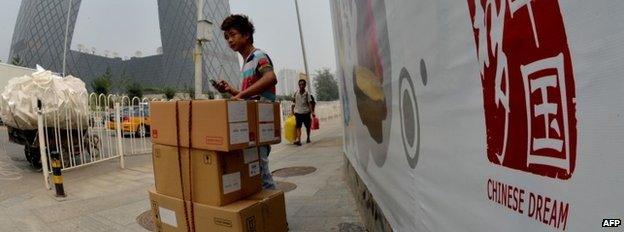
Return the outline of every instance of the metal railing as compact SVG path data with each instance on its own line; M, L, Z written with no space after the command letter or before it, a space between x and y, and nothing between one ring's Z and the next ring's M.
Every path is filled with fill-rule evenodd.
M342 114L342 109L339 101L332 101L328 102L316 102L315 113L318 119L322 121L328 120L336 117L340 117ZM292 101L282 101L280 103L282 112L281 113L282 119L282 123L291 113L291 107L293 103Z
M71 110L67 109L63 112L48 110L44 102L38 110L38 138L45 183L49 189L49 175L51 154L55 152L59 153L63 172L69 170L113 159L119 158L121 168L125 167L124 156L140 154L147 154L151 152L151 141L149 137L150 128L149 111L149 100L161 100L135 97L131 100L126 96L97 94L93 93L87 96L83 95L79 96L86 98L88 105L85 114L79 114L80 110Z

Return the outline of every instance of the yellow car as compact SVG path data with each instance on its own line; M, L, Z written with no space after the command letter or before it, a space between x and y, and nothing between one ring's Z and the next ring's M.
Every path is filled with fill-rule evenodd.
M149 110L146 105L140 107L136 106L131 108L130 107L126 107L121 110L121 119L120 119L122 127L121 128L123 134L134 134L138 137L149 137L150 133L150 125ZM110 119L108 123L108 129L112 130L116 130L116 124L114 114L109 117Z

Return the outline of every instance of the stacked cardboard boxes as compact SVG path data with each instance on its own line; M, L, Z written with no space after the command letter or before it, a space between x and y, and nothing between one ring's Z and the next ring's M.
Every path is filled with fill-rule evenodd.
M149 191L155 225L158 231L211 231L253 232L269 231L287 231L283 191L262 190L258 146L279 143L281 139L279 108L279 104L250 101L209 100L188 101L152 102L150 106L151 133L153 145L153 162L155 181L155 189Z

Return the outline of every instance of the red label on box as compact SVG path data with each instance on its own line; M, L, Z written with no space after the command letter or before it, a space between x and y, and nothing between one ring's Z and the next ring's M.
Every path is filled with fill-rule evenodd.
M479 63L481 70L487 139L487 157L492 163L514 169L559 179L570 179L575 167L577 135L576 123L575 88L572 63L561 11L557 0L468 0Z
M158 130L154 129L153 129L150 136L154 139L157 139L158 137Z
M223 137L214 137L206 136L206 144L211 145L222 145L224 140Z

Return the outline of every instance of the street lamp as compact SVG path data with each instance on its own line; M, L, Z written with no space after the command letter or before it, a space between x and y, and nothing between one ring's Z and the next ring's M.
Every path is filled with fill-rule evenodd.
M209 42L213 40L213 23L207 20L203 19L202 20L198 20L197 31L197 40L201 42Z
M195 98L199 99L202 93L202 87L203 89L202 80L202 69L203 61L202 57L203 51L203 46L202 46L204 42L209 42L213 40L213 23L207 20L203 16L203 12L204 0L197 0L197 30L195 52Z
M307 82L308 93L311 93L311 78L309 77L308 64L307 60L305 47L304 38L302 30L301 20L299 10L298 0L295 0L295 5L299 31L301 46L305 71L306 82Z

